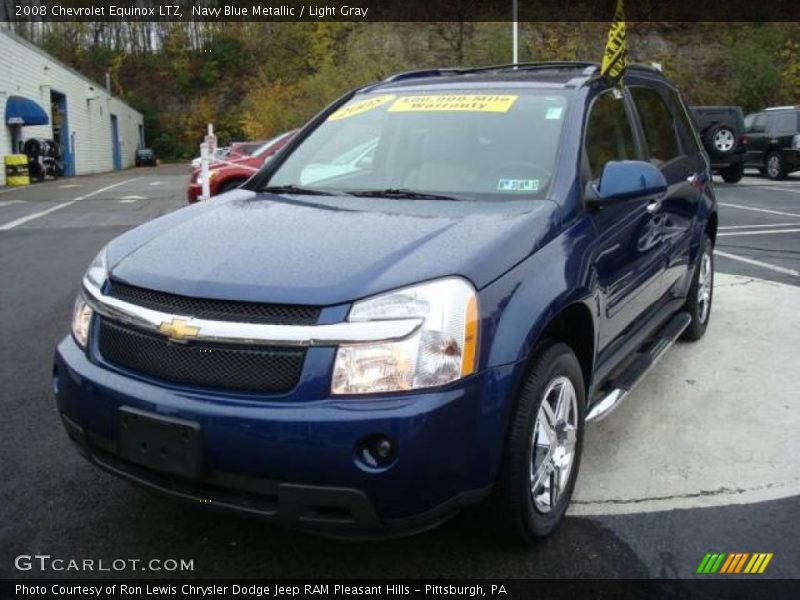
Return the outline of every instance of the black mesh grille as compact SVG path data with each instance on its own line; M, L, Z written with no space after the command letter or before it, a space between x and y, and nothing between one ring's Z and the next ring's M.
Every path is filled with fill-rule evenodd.
M209 345L193 343L185 344L170 342L164 337L139 331L101 319L99 327L99 350L104 359L119 366L154 377L176 383L231 390L267 392L283 392L292 389L299 379L305 356L305 349L261 347L244 347L235 345Z
M112 280L109 287L108 295L121 300L147 308L177 315L185 315L212 320L232 321L277 324L311 325L317 322L320 311L319 307L297 305L265 304L251 302L205 299L177 295L128 285Z

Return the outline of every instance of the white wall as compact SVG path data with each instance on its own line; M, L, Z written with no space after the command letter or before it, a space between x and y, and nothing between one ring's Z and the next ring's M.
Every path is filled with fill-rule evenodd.
M138 126L143 122L141 114L120 100L110 95L104 87L85 78L20 38L0 28L0 120L0 185L6 184L2 157L11 152L11 131L5 123L5 106L9 96L24 96L36 102L51 116L51 125L22 127L21 138L39 137L52 138L52 120L50 98L50 90L66 94L68 124L70 131L75 133L74 157L75 171L78 175L113 170L113 158L111 138L111 114L117 115L122 164L123 168L133 167L135 151L139 142Z

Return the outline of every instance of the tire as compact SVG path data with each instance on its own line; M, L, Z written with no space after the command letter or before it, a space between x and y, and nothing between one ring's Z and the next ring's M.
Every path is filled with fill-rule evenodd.
M774 151L767 156L766 171L767 176L772 180L780 180L785 179L787 172L786 164L780 152Z
M572 349L562 342L547 340L536 347L530 370L520 392L511 422L495 487L488 505L494 532L514 541L530 544L553 533L561 523L572 495L579 468L582 448L585 412L584 380L580 365ZM559 489L553 486L556 471L552 470L559 461L563 478ZM540 485L533 491L532 470L543 475ZM554 500L547 492L547 488L561 490ZM560 406L568 409L557 416L556 411ZM561 390L565 393L563 405L559 404ZM543 449L550 439L554 441L548 450ZM549 406L550 412L542 408L545 402ZM553 417L556 421L555 432L552 427ZM534 447L540 450L534 456ZM548 439L548 431L554 436Z
M727 157L736 149L736 135L732 128L721 124L716 124L709 127L706 131L703 137L705 145L709 153L718 157Z
M219 195L238 188L244 183L244 180L231 180L222 185L215 195Z
M742 179L744 171L743 163L739 162L733 163L719 172L721 176L726 183L738 183Z
M688 341L695 341L703 337L710 319L713 299L714 260L712 240L705 234L702 250L698 259L685 305L685 310L692 316L692 321L682 334L681 339Z

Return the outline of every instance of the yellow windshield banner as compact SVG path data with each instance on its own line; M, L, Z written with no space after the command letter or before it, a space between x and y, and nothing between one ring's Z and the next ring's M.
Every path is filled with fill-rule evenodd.
M600 76L606 77L615 82L619 81L624 73L626 66L627 55L626 38L626 26L623 5L623 0L617 0L617 3L613 21L610 28L607 43L602 62Z
M446 111L489 112L505 113L511 108L518 96L514 95L485 95L436 95L404 96L400 97L389 107L388 112Z
M366 112L393 100L397 96L393 95L381 95L372 97L341 107L329 116L327 120L334 121L354 116Z

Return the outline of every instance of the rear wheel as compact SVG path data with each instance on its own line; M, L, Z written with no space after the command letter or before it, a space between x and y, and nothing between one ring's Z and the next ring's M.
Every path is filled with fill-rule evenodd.
M720 171L720 174L725 182L730 183L738 183L742 178L744 169L742 163L738 162L732 164L725 168Z
M686 302L685 308L692 318L690 325L683 332L682 339L689 341L696 341L704 335L710 318L713 295L714 264L713 255L713 245L711 240L706 234L700 257L694 273L692 282Z
M782 156L779 152L776 151L769 154L767 158L767 164L766 169L768 177L773 180L780 180L785 178L787 174L786 166Z
M503 458L490 507L499 531L515 540L529 543L553 533L562 521L573 491L578 472L582 448L585 411L585 397L583 376L579 362L570 347L561 342L545 341L537 347L531 370L520 394L510 427Z

